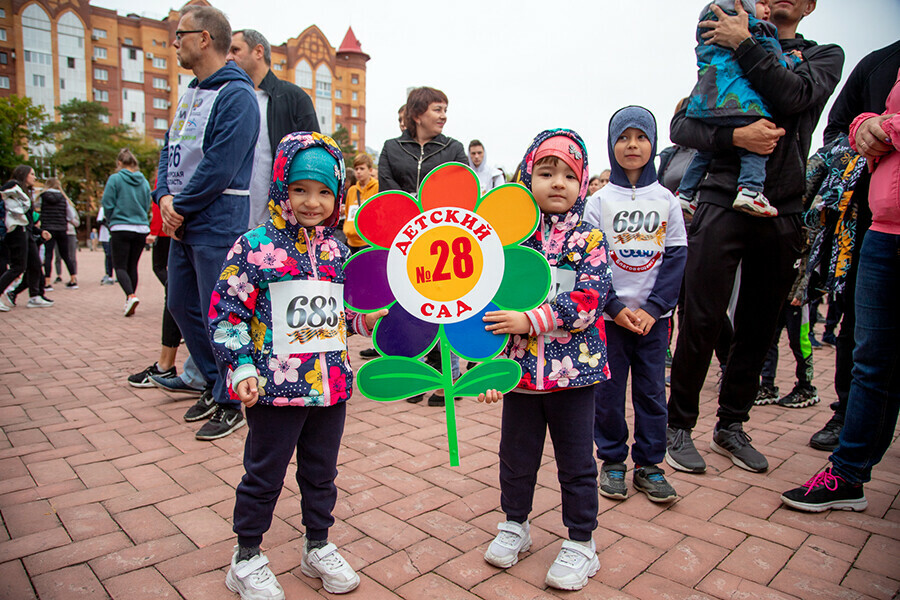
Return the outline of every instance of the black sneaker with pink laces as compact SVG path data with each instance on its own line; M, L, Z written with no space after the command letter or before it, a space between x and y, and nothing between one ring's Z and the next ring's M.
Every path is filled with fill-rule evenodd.
M785 505L795 509L807 512L822 512L828 510L841 510L862 511L867 508L867 501L864 495L863 486L850 484L842 476L832 473L832 464L817 474L800 487L788 491L782 494L781 499Z

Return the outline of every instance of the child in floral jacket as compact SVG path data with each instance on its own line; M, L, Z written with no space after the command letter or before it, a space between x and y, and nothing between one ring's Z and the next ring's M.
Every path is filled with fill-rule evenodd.
M301 494L302 521L307 533L300 566L305 575L322 579L327 592L344 593L357 587L360 579L327 538L337 494L334 481L348 398L352 392L352 374L347 351L347 333L357 332L370 335L373 325L386 311L367 316L343 310L343 265L351 252L332 236L340 213L345 172L341 151L331 138L315 133L296 132L284 137L278 147L270 191L270 220L239 238L231 249L213 293L210 308L210 331L215 352L227 365L228 391L244 403L249 430L244 451L245 474L237 488L233 528L239 539L225 583L244 598L284 598L283 593L258 546L269 527L290 459L297 453L297 479Z
M517 563L519 554L531 547L529 517L546 434L549 430L555 454L562 495L562 516L569 535L546 577L546 584L559 589L580 590L600 567L591 533L598 526L597 466L593 456L593 385L608 379L605 330L602 312L611 280L607 241L601 231L581 220L589 178L586 150L580 136L569 129L546 130L536 137L520 165L519 181L530 189L541 211L541 227L523 244L545 255L552 272L550 292L546 302L530 312L494 311L486 313L487 330L512 336L504 354L520 364L524 376L516 388L503 399L500 448L501 507L508 519L498 525L499 534L486 550L485 561L504 569ZM497 401L500 395L493 389L478 400Z

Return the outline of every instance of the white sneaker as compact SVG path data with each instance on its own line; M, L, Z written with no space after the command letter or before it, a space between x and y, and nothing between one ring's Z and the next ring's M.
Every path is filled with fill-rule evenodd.
M760 192L748 190L744 188L740 188L733 204L734 209L754 216L769 217L774 217L778 215L778 210L770 204L767 198Z
M559 553L548 571L545 582L550 587L563 590L581 590L587 583L589 578L596 574L600 567L600 563L596 553L596 547L592 539L589 547L571 540L565 540Z
M31 298L30 298L26 305L27 308L48 307L52 306L54 303L46 299L41 296L36 296Z
M132 297L127 299L125 304L124 311L124 316L127 317L133 315L140 301L137 297Z
M532 542L530 535L530 528L528 520L521 524L513 521L506 521L498 524L499 533L491 543L485 553L484 557L487 562L497 567L508 568L518 563L518 554L530 549Z
M692 216L695 212L698 206L696 201L690 196L682 192L677 192L676 196L678 199L682 209L687 215Z
M237 562L238 552L238 545L235 549L231 562L231 566L226 576L226 585L231 591L239 594L242 600L285 600L285 593L268 565L268 558L262 553L248 560Z
M15 306L11 297L10 297L8 292L0 293L0 306L5 307L7 311L11 309Z
M314 578L320 578L326 591L335 594L347 593L356 588L360 582L359 576L340 554L337 548L332 542L323 547L309 552L304 542L301 560L301 570L304 575Z
M12 309L4 303L0 302L0 312L8 312Z

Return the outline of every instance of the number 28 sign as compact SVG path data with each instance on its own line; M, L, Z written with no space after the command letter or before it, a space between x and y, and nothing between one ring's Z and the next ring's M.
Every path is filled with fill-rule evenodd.
M519 184L502 185L481 197L479 181L469 167L453 162L432 170L420 186L418 197L400 192L386 192L369 199L356 214L355 226L371 247L352 256L345 266L345 302L358 312L373 312L385 308L390 312L377 323L373 344L382 356L362 366L356 381L364 396L380 401L393 401L437 389L444 389L451 466L459 465L453 397L474 396L493 388L506 393L519 382L522 370L515 361L496 357L506 345L508 336L485 331L484 313L496 310L526 311L537 306L546 298L550 284L549 264L541 254L520 244L536 231L541 215L531 194ZM451 353L479 363L454 381L450 369ZM436 344L440 344L440 371L419 360Z
M475 308L482 309L493 297L501 283L503 271L503 247L498 235L487 221L475 213L460 208L442 207L427 211L411 220L401 230L391 247L388 256L387 267L390 272L404 273L406 277L397 277L392 286L398 302L422 320L442 324L455 323L471 317Z

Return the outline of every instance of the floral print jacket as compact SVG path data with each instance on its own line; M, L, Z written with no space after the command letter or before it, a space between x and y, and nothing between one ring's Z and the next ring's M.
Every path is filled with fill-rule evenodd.
M296 132L284 137L277 150L269 196L270 220L240 237L229 252L211 298L209 321L213 348L216 354L227 366L228 392L235 398L234 388L241 380L257 377L260 404L280 406L329 406L348 399L352 393L352 371L345 342L343 350L313 353L275 354L273 350L271 284L284 281L315 280L344 283L343 265L349 256L349 249L333 237L343 199L344 163L340 150L330 138L317 133ZM291 211L285 178L294 157L298 152L314 146L324 147L336 158L339 195L332 215L319 226L307 229L300 226ZM346 332L370 333L365 329L363 316L345 310L338 327Z
M546 257L555 276L551 285L551 297L557 285L559 290L551 300L529 313L533 335L512 335L504 355L517 361L522 368L523 376L517 388L534 391L553 391L558 389L589 386L611 378L607 362L606 334L602 313L613 275L608 260L608 246L604 232L581 220L589 178L588 163L584 142L576 132L565 129L543 131L534 139L519 168L518 180L530 190L535 150L550 136L565 135L574 141L569 151L582 153L584 160L580 193L575 203L566 214L542 214L540 227L523 245L539 251ZM574 282L574 288L567 291L566 280Z

